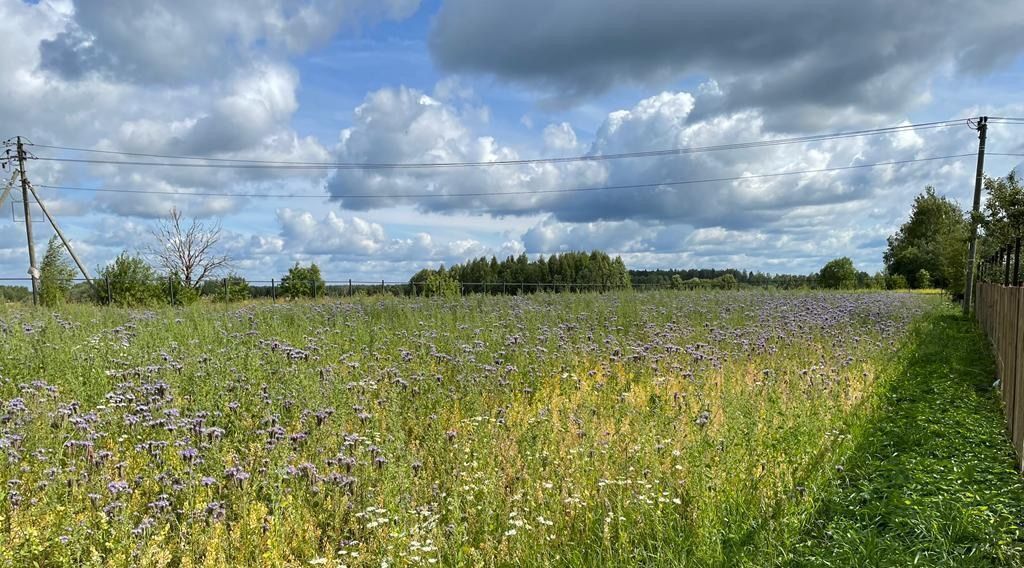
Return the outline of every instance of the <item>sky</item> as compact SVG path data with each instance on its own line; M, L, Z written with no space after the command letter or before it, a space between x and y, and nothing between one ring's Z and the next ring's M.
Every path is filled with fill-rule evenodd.
M0 140L19 135L32 142L29 178L92 272L122 252L145 251L153 224L173 207L223 227L222 249L235 271L254 281L280 277L294 263L318 262L327 280L404 280L420 268L480 257L601 249L622 257L631 269L725 267L773 273L811 273L834 257L849 256L860 271L880 271L886 240L905 221L914 197L928 185L968 208L972 198L975 163L973 156L860 168L850 166L975 153L978 135L962 121L947 127L733 150L594 161L535 162L475 167L360 169L215 168L86 163L51 159L184 162L57 149L43 146L227 159L368 164L482 162L615 154L751 142L981 116L1024 117L1024 13L1017 0L793 1L543 0L147 0L0 2ZM20 204L8 201L0 212L0 277L24 277L29 266ZM996 124L989 128L988 152L1024 154L1024 125ZM1023 164L1021 156L989 156L985 173L998 177ZM34 209L36 243L40 253L53 231ZM624 185L646 187L576 192L551 191ZM664 182L711 178L725 181L676 185ZM847 169L798 175L757 176L833 168Z

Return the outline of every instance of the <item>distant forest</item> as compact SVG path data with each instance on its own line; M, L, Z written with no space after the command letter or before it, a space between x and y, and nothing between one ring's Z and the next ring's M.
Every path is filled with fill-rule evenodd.
M529 291L541 290L546 286L553 288L598 288L607 289L626 288L630 286L630 273L620 257L611 258L608 254L600 251L587 252L568 252L547 257L542 256L532 262L525 253L515 257L510 256L499 262L496 257L482 257L446 268L420 270L409 281L414 284L425 284L432 275L450 278L462 284L474 284L487 285L487 289L496 292L501 284L531 284Z
M817 287L818 274L804 275L770 274L759 272L731 269L629 270L620 257L612 257L601 251L587 252L568 252L530 260L525 253L499 261L496 257L482 257L446 268L424 269L416 273L410 280L411 285L424 286L428 293L437 293L436 288L446 282L460 290L471 292L511 293L561 289L672 288L735 288L743 286L768 286L784 288ZM874 278L865 273L857 273L855 287L872 287Z
M814 287L817 283L817 275L765 274L767 273L732 269L720 269L704 268L700 269L669 269L647 270L630 270L629 274L634 287L650 288L688 287L699 282L724 282L756 286L774 286L784 288ZM870 278L865 272L863 278ZM862 287L869 287L866 281Z

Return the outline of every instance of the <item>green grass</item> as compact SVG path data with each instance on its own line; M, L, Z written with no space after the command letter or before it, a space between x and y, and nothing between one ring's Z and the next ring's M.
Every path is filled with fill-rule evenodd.
M1024 496L1003 431L984 339L937 297L917 294L741 291L541 295L528 297L360 298L342 302L289 303L137 311L70 306L57 313L0 305L0 566L382 566L631 566L911 565L1013 565L1020 560L1019 520Z
M1024 566L1024 482L1014 468L1015 456L1007 437L996 389L992 388L995 372L989 346L978 326L947 309L933 314L915 329L899 373L885 385L880 403L860 434L854 449L813 515L806 538L793 547L784 564L799 566Z

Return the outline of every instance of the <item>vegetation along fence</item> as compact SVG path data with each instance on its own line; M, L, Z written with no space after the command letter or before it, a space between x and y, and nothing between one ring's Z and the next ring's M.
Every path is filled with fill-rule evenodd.
M319 299L338 298L360 295L422 296L431 294L424 282L376 280L318 280L285 282L277 279L249 280L236 277L208 279L196 289L189 289L172 276L144 281L96 278L91 285L83 279L72 279L64 300L73 303L91 303L121 305L186 304L201 298L217 302L226 301L231 302L249 299L282 300L299 297ZM627 288L637 291L672 289L692 290L705 289L770 288L774 289L817 288L816 281L809 278L779 279L764 283L739 283L734 280L718 278L708 280L695 278L676 282L632 282L624 285L564 282L548 283L526 282L454 282L455 294L520 295L544 292L553 293L605 292ZM31 279L26 277L0 277L0 302L31 302Z
M1020 323L1024 314L1024 289L1021 285L1020 264L1021 239L1017 238L1013 245L1005 245L981 263L980 281L976 289L976 317L992 343L995 352L1001 397L1004 404L1004 411L1012 442L1018 456L1018 469L1024 471L1024 399L1024 326Z

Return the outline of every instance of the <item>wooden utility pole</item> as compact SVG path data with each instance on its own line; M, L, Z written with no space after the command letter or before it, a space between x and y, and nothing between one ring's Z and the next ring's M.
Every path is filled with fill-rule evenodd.
M16 149L19 171L21 182L24 216L29 257L30 263L29 274L31 278L33 304L38 306L39 280L39 271L37 267L35 254L33 234L31 221L30 198L29 186L25 164L26 156L22 140L19 135L16 139Z
M0 195L0 205L2 205L13 186L15 178L20 178L30 264L29 273L32 281L33 303L38 304L39 285L40 273L36 262L30 205L33 199L39 206L44 215L49 221L54 230L87 282L95 288L95 284L89 274L84 264L75 252L67 238L32 186L28 178L26 168L26 161L29 157L25 149L23 139L19 136L12 140L17 152L14 157L18 162L7 188ZM7 155L1 162L6 165L12 161L9 149ZM10 147L13 143L9 139L3 144Z
M988 116L982 116L977 121L976 127L978 131L979 143L977 161L976 176L971 217L971 235L968 256L965 291L963 302L963 312L966 316L970 313L974 295L974 277L976 258L978 231L978 216L980 215L981 193L984 171L984 164Z

